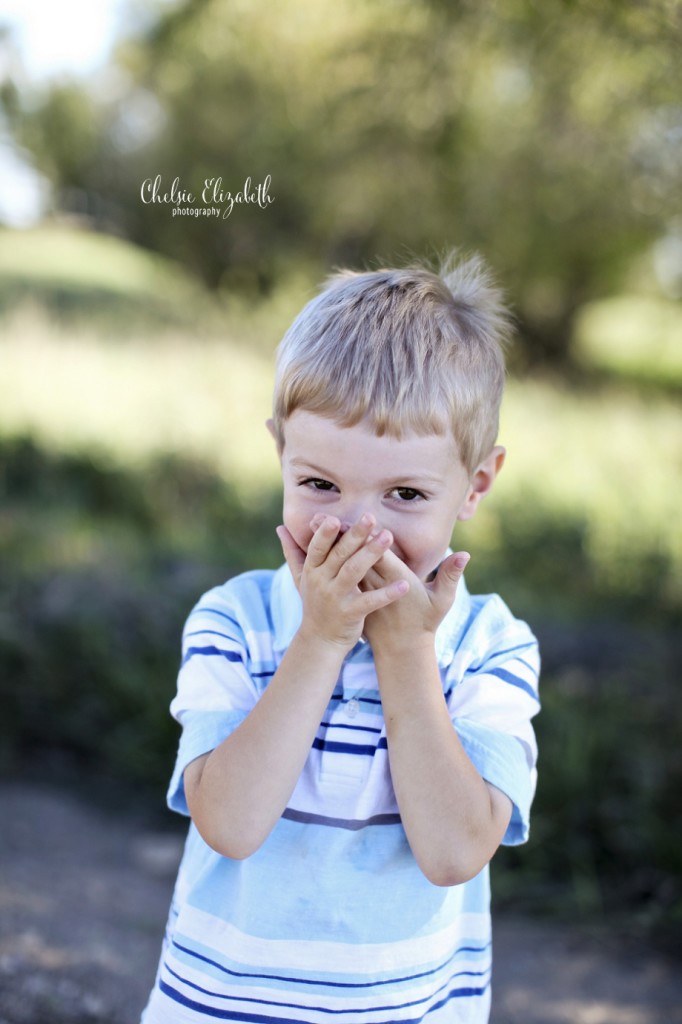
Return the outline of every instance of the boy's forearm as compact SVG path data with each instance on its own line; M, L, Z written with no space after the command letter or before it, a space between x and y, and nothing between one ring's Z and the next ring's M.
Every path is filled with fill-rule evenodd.
M452 724L444 697L433 644L404 651L374 652L386 725L391 774L404 828L413 853L426 877L436 885L459 884L478 873L491 858L504 835L511 811L511 802L482 779L469 759Z
M224 856L241 859L256 851L270 833L284 810L300 775L332 693L346 652L343 648L310 640L299 632L294 638L273 678L257 704L242 724L209 755L185 769L185 786L192 819L205 841Z

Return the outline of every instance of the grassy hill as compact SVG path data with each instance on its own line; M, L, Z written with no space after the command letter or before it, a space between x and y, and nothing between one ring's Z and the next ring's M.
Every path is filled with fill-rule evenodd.
M60 319L87 317L111 327L116 325L125 328L135 323L151 326L188 325L211 312L213 302L198 281L193 281L185 270L171 261L146 251L118 237L89 231L66 223L54 222L25 231L0 229L0 315L9 313L28 303L41 306Z

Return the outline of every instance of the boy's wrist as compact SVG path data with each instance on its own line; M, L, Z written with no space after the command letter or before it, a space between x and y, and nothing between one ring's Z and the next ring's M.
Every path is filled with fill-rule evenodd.
M383 651L375 656L375 666L384 709L384 715L393 718L405 714L409 717L414 713L414 699L421 700L427 691L442 690L438 665L433 638L428 644L425 637L420 644L410 647L398 646Z
M404 665L405 663L435 656L435 633L427 630L416 634L411 634L388 636L382 637L382 641L371 648L378 671L382 666L388 666L392 664Z
M349 651L354 646L354 642L344 642L323 635L304 622L299 627L291 644L305 648L307 654L319 659L325 663L333 664L337 662L341 664Z

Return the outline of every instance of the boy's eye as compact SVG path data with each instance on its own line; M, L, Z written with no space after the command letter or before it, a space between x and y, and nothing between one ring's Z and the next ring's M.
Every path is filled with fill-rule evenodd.
M303 485L308 485L317 490L327 491L333 489L334 485L329 481L318 478L308 478L302 481Z
M413 488L405 487L395 488L394 493L403 501L411 501L424 496L421 492Z

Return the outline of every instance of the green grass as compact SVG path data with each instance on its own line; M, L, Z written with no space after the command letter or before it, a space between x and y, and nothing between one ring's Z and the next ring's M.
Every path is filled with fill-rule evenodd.
M472 524L472 540L499 559L510 545L523 550L528 558L546 567L543 590L548 597L558 588L569 598L592 593L651 602L655 611L679 609L682 604L682 532L679 528L679 509L682 498L682 408L672 398L646 398L627 385L580 393L543 380L510 383L503 410L500 440L508 446L508 462L496 485L496 490ZM574 534L582 557L572 566L563 562L560 553L542 544L560 529ZM575 572L588 570L584 581L575 580ZM514 535L504 526L513 519Z
M0 312L9 313L26 304L42 306L67 323L86 317L107 327L109 332L121 333L134 324L150 327L176 325L187 327L197 322L198 316L206 320L216 314L215 303L198 281L192 281L185 270L168 259L157 256L114 236L86 231L56 223L24 231L0 229Z
M576 328L576 352L587 366L639 382L648 382L679 391L682 387L682 303L645 295L627 295L589 304L581 311Z
M81 330L51 327L45 320L25 312L4 330L0 353L4 370L0 383L0 429L4 434L29 431L57 451L88 448L105 453L119 463L139 465L160 452L176 452L203 459L250 491L273 481L277 467L274 447L264 425L269 414L272 373L271 364L226 336L200 340L184 334L149 338L144 333L131 334L124 345L117 339Z

